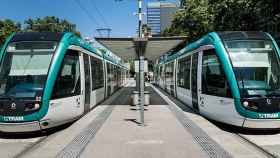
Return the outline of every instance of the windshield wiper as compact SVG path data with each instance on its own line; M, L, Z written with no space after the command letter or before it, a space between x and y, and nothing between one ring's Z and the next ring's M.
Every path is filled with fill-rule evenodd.
M9 95L0 95L0 99L3 99L14 100L14 97L13 97Z
M265 95L269 97L270 95L270 97L273 96L280 96L280 91L278 90L273 90L275 91L271 91L269 94Z
M237 68L236 71L238 71L238 73L240 77L242 86L241 91L242 89L242 95L246 95L246 92L244 82L243 74L243 70L240 70L240 72ZM239 81L239 80L237 77L238 83ZM237 84L239 85L239 83Z

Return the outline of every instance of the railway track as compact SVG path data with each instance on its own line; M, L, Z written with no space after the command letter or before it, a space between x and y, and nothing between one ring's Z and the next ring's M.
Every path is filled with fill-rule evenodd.
M240 140L241 141L244 143L245 143L253 148L260 153L262 153L265 157L270 158L278 158L280 157L276 155L263 148L255 143L251 141L247 138L245 138L247 137L240 134L235 134Z
M223 144L220 144L216 142L209 136L194 125L191 120L187 120L184 115L179 111L175 109L178 109L172 106L170 107L172 112L173 111L175 115L181 123L185 126L188 131L192 133L194 137L197 142L203 149L207 154L210 157L235 157L235 155L229 152L225 149L223 148ZM264 148L260 144L252 142L246 135L243 135L237 132L232 132L228 133L231 135L231 134L241 143L245 146L251 149L251 151L255 152L255 156L256 154L258 156L256 157L279 158L279 156L273 152L270 151ZM11 157L19 158L27 156L27 155L35 149L40 147L43 142L53 134L50 134L37 139L37 140L32 143L31 143L23 149L16 154ZM0 141L0 146L1 144L1 139Z
M235 132L233 135L241 142L244 144L246 144L245 146L249 147L258 153L259 157L276 158L280 158L280 156L273 153L265 149L259 145L253 142L245 136L241 134ZM176 99L171 96L169 96L166 92L162 91L160 92L162 92L166 95L170 97L167 98L172 98L172 100ZM197 113L194 110L188 107L186 107L188 110L194 113ZM183 103L179 101L179 102L183 104ZM234 158L234 155L230 155L233 156Z
M39 145L37 144L39 144L48 138L50 136L45 136L39 139L35 142L31 144L24 148L24 149L14 156L14 158L20 158L26 154L30 152L35 148Z

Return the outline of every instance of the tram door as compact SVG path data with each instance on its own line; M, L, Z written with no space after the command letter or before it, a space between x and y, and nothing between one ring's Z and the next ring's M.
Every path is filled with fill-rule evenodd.
M55 83L51 99L50 104L49 114L55 114L55 116L52 115L51 118L61 121L67 120L81 115L84 111L83 102L84 98L83 93L83 86L84 81L82 75L83 77L83 70L82 66L83 62L80 52L73 50L69 49L66 53L63 60L58 74Z
M91 82L90 69L90 65L89 61L90 63L89 55L85 54L83 54L84 70L84 93L85 91L84 96L84 104L85 106L84 111L85 113L89 111L90 109L90 105L91 89Z
M192 55L192 60L191 77L191 83L192 99L192 104L193 108L199 111L198 102L198 77L197 79L198 75L198 53L196 53Z
M209 48L211 49L206 49L201 52L200 51L199 60L199 64L198 73L201 75L198 75L198 93L200 112L206 114L210 111L211 111L212 116L219 120L220 119L219 115L223 114L224 116L225 112L229 111L229 105L234 105L234 101L232 98L231 91L227 82L227 80L221 63L216 53L215 49ZM227 119L230 119L231 115L228 115Z

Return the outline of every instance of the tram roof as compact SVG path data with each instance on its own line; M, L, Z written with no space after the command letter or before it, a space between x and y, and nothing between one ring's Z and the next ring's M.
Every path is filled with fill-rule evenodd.
M227 40L245 40L249 39L254 40L270 40L269 36L264 32L258 31L224 31L222 32L217 32L217 33L221 39L226 41Z
M16 33L13 37L10 42L21 41L60 41L64 35L65 33L46 32L18 32L20 33Z
M268 36L266 32L258 31L221 31L219 32L212 32L208 33L201 38L194 42L187 45L183 48L177 52L172 54L172 55L166 57L159 61L160 64L168 62L172 60L173 60L179 56L181 56L198 48L203 45L208 45L220 40L224 41L231 40L271 40L269 36Z
M144 48L144 57L151 61L154 61L164 54L170 51L175 48L179 45L186 42L186 37L181 36L179 37L161 37L139 38L96 38L96 42L97 41L103 45L112 52L120 57L124 60L135 59L137 58L137 53L139 49Z

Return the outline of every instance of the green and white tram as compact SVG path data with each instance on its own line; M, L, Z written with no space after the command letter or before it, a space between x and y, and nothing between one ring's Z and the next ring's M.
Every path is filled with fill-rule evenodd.
M71 33L30 33L17 33L10 36L6 41L1 51L0 56L1 61L0 66L0 131L7 132L25 132L42 130L60 125L77 119L87 112L103 100L108 97L125 84L125 77L127 69L120 64L120 60L103 53Z
M157 84L171 94L203 115L214 120L237 126L252 128L280 128L280 51L275 41L268 33L260 32L246 32L239 31L235 32L213 32L206 35L202 38L163 60L156 66Z

